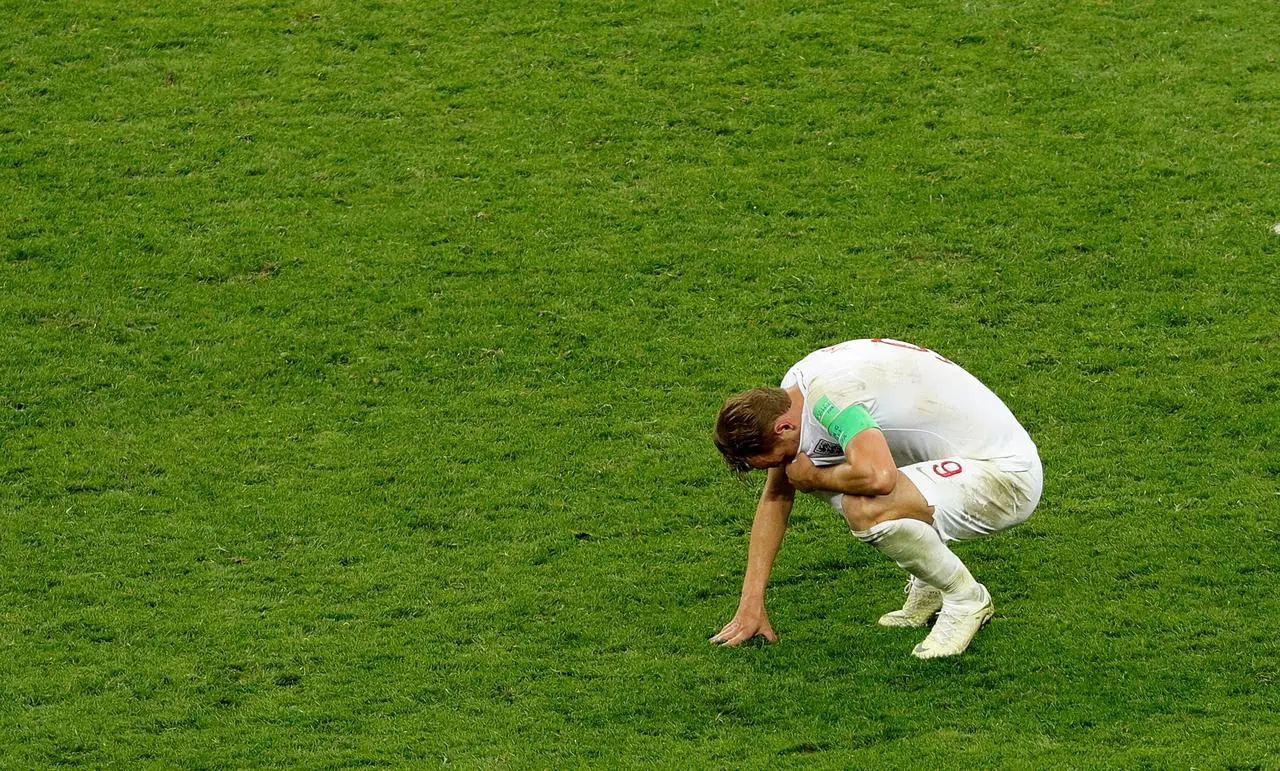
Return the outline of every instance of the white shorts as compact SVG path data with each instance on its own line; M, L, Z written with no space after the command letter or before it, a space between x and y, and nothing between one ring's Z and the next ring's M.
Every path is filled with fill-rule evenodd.
M1010 528L1026 520L1037 506L1043 489L1043 468L1037 455L992 460L976 460L957 457L928 461L899 468L913 482L934 511L934 526L945 541L973 540ZM819 493L839 512L843 512L841 493Z

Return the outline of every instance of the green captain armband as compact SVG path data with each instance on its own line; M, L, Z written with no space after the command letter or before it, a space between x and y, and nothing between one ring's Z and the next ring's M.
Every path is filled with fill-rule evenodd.
M863 405L855 404L841 410L827 396L821 396L813 408L814 417L838 442L843 449L854 436L866 428L878 428L877 424Z

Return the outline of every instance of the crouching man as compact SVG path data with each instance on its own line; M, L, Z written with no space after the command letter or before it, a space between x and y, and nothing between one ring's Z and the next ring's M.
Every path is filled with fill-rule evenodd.
M765 609L765 587L788 522L796 490L824 497L841 514L856 537L886 554L910 575L905 605L879 618L883 626L924 627L936 616L932 631L912 651L920 659L961 654L995 611L992 598L946 543L981 538L1017 525L1035 510L1042 492L1043 472L1036 445L1005 404L973 375L931 350L891 339L853 340L816 351L790 368L778 388L756 388L728 399L718 415L714 442L730 466L738 470L767 469L767 478L753 521L742 593L735 617L710 641L732 647L759 635L776 640Z

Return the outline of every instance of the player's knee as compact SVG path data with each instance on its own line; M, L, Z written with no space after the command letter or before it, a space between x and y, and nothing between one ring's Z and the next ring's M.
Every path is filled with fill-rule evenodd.
M885 496L862 496L846 494L841 502L842 511L847 524L853 532L866 531L879 523L897 519L910 518L921 519L917 514L903 507L900 502L896 502Z
M878 505L874 497L849 494L844 494L842 502L842 511L846 522L850 529L856 532L868 530L880 521L883 513L883 507Z

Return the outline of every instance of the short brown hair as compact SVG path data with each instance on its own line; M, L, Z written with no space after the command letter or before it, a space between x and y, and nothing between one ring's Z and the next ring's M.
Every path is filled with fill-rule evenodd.
M747 458L772 451L775 438L773 426L778 417L785 413L790 406L790 398L786 391L780 388L756 388L728 398L718 414L714 435L714 443L732 469L738 471L747 471L751 469Z

